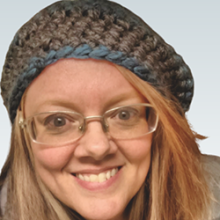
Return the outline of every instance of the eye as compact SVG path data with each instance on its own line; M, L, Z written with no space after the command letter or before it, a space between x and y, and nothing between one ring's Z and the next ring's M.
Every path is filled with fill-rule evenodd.
M66 126L69 121L70 123L70 118L68 116L64 115L60 115L54 114L55 115L51 115L46 118L44 122L44 126L52 128L60 128Z
M52 124L56 127L60 127L65 125L66 123L66 119L63 117L57 117L53 119Z
M138 115L138 110L134 108L130 107L125 107L121 108L115 111L113 111L110 117L111 117L111 119L117 120L122 122L123 121L127 123L129 120L129 122L134 120L138 117L139 113Z
M131 115L131 112L127 110L123 110L118 113L118 118L122 120L126 120L130 119Z

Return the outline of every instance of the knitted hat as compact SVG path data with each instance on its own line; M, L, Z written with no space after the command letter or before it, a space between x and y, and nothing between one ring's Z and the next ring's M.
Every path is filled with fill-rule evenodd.
M166 44L162 38L157 34L141 19L125 8L115 3L105 0L76 0L70 1L66 0L64 1L59 1L49 6L38 13L17 32L11 44L7 54L2 74L1 87L1 93L12 123L16 116L16 112L24 92L29 85L42 71L47 66L63 58L74 58L85 59L90 58L107 60L128 69L142 79L148 82L164 96L169 99L169 93L173 94L181 105L184 111L188 111L193 95L193 78L190 70L181 57L174 50L170 45Z

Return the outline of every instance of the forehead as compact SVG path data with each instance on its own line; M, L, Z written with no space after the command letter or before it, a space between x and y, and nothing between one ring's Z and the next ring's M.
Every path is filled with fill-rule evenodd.
M102 108L106 105L111 105L111 102L120 102L124 100L129 100L137 98L143 99L140 95L126 79L121 74L117 68L111 63L107 61L102 61L91 59L83 60L73 59L63 59L45 68L42 72L32 83L29 87L26 93L25 103L28 107L27 112L30 110L31 113L39 113L34 111L46 111L48 107L52 107L56 103L61 103L69 106L69 108L75 107L79 108L85 106L94 108L94 106Z

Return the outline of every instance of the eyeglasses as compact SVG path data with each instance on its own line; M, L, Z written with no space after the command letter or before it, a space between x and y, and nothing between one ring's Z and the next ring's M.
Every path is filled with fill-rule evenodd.
M77 112L67 111L57 111L45 112L37 114L24 120L21 118L19 123L22 128L26 127L32 141L36 143L51 146L60 146L68 144L75 141L81 137L86 131L86 126L89 121L100 121L104 132L114 139L132 139L140 137L151 133L155 131L158 123L158 116L155 110L150 104L141 103L139 104L135 104L124 106L117 107L109 110L105 112L102 116L91 116L85 117L81 114Z

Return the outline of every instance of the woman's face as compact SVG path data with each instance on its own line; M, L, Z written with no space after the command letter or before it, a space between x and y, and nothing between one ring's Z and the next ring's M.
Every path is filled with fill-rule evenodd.
M67 146L49 147L32 142L32 147L36 171L44 183L53 194L61 201L87 219L94 219L98 220L109 219L123 219L125 209L129 202L136 194L145 180L149 169L151 157L151 149L152 135L150 134L140 138L129 140L114 140L106 135L99 120L88 121L86 131L82 137L73 143ZM85 116L92 116L101 115L107 110L119 106L146 102L146 99L136 91L112 64L104 61L67 59L63 59L52 65L48 66L27 90L25 101L25 117L29 117L35 114L43 112L61 110L76 111ZM112 172L113 177L103 182L91 182L95 175L108 175ZM87 181L79 179L79 174L88 179ZM114 171L119 167L119 171L114 175Z

